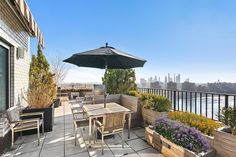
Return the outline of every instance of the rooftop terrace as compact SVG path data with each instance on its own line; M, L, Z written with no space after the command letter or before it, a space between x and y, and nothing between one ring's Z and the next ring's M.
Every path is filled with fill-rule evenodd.
M8 152L3 155L5 157L9 157L13 156L20 157L20 156L25 157L43 157L47 156L62 157L66 156L71 157L75 156L88 157L95 157L99 156L108 157L116 156L137 157L161 157L164 156L145 142L144 132L144 128L133 128L131 131L130 139L127 139L127 130L125 130L125 146L123 149L121 145L122 142L121 135L115 135L114 138L106 139L105 144L104 155L102 155L101 150L101 141L98 140L96 144L92 144L92 148L88 148L88 127L84 129L80 128L78 141L77 146L74 145L73 122L70 106L68 102L64 102L60 107L55 109L55 119L53 131L41 135L41 139L40 146L37 145L37 139L35 135L23 136L21 140L19 137L13 150Z

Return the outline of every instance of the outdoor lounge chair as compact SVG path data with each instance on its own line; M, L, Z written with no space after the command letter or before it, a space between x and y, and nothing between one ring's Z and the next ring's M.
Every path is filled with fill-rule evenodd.
M85 113L82 108L82 104L78 104L74 105L71 104L71 109L73 117L73 126L74 130L75 142L75 146L77 143L77 134L78 130L80 127L84 127L89 125L89 121Z
M108 113L103 116L103 118L102 122L98 120L95 120L94 122L94 126L96 126L95 137L97 140L97 132L98 130L101 134L102 140L102 155L104 154L103 151L104 150L103 146L104 140L104 136L107 136L122 133L122 148L124 148L124 130L125 116L125 112L118 112L114 113Z
M42 112L36 112L20 114L19 109L16 107L18 106L16 106L9 108L7 111L8 117L10 122L10 126L12 134L12 148L14 145L14 133L19 132L22 136L22 131L30 130L35 129L37 129L37 131L38 145L40 145L40 126L42 126L42 132L44 135L44 121L43 116L44 118L44 113ZM28 117L26 116L40 116L40 118L22 119L20 118L24 117Z

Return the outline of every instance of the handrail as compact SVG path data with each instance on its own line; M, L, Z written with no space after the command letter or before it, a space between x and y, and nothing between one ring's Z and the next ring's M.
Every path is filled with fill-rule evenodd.
M236 94L229 93L225 93L211 92L207 92L197 91L185 90L181 90L175 89L177 90L172 89L168 89L158 88L153 88L143 87L141 88L137 88L140 89L150 89L165 90L172 91L187 92L200 93L205 94L209 94L220 95L218 94L222 95L235 96L236 96Z
M139 88L139 91L143 93L148 93L160 95L168 98L172 103L172 109L175 111L179 111L190 112L204 116L211 118L211 119L220 120L220 116L221 110L224 106L225 108L232 107L236 107L236 94L221 93L213 92L190 91L184 90L163 89L157 88Z

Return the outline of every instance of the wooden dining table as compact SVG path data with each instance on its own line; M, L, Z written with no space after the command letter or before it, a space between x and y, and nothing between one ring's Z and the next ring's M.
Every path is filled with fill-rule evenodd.
M128 109L116 103L107 103L105 108L103 103L99 104L95 104L87 105L83 105L83 109L84 111L87 115L89 119L89 147L91 147L91 143L92 129L92 119L93 119L97 118L102 117L107 113L125 112L128 116L128 139L130 138L130 134L131 118L131 111Z

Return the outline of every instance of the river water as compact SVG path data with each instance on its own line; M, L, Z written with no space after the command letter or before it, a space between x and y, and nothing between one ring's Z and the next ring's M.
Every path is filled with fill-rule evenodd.
M220 105L220 111L225 105L225 96L220 96L220 102L218 95L214 95L213 98L213 107L212 104L212 96L207 96L207 102L206 100L206 96L202 96L202 112L200 109L201 107L200 102L200 98L198 94L196 105L195 104L195 99L194 94L192 100L192 105L191 104L191 101L188 94L187 98L188 96L187 101L186 103L186 96L184 94L183 99L182 101L181 97L182 98L180 95L179 102L177 98L176 105L176 110L185 111L186 111L186 105L187 103L187 110L189 113L191 109L190 105L192 108L192 112L195 113L195 105L196 107L196 113L200 115L201 114L210 118L212 118L212 110L213 112L213 119L218 119L218 110ZM228 100L230 108L234 106L234 101L235 101L233 96L229 96ZM172 103L172 108L173 106L173 101ZM182 108L182 104L183 102L183 106Z

